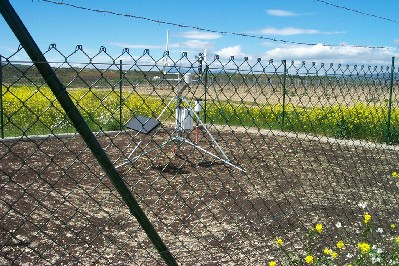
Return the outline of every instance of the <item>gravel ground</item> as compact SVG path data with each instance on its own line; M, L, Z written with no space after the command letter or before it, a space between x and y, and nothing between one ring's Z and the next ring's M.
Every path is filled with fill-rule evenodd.
M346 253L353 253L362 231L362 215L368 211L376 228L369 240L381 246L397 234L390 229L390 225L398 222L398 180L390 175L398 169L398 153L395 147L350 141L345 141L268 131L262 132L246 129L211 127L211 133L232 164L243 169L242 171L210 156L193 146L179 141L162 145L163 141L173 138L169 129L161 128L155 136L147 136L139 146L148 145L145 150L163 146L118 169L157 231L180 265L264 265L272 258L279 259L282 255L275 245L276 237L284 238L284 249L301 256L305 254L308 230L318 222L324 225L323 235L313 244L320 254L325 246L334 247L337 240L343 239L348 243ZM101 169L80 137L74 135L67 137L47 137L31 139L7 140L0 141L0 220L0 240L1 246L0 265L67 265L71 264L90 265L150 265L163 264L162 260ZM130 132L97 135L110 158L118 165L140 140ZM223 157L208 134L202 129L199 136L199 147ZM179 136L194 142L193 132L189 135ZM342 254L339 261L343 263L349 259Z

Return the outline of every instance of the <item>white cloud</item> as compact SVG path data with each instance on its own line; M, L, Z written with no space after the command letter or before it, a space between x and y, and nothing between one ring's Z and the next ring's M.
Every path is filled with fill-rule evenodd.
M262 34L275 35L291 35L310 34L323 34L327 35L332 34L340 34L345 33L344 31L325 32L313 29L305 29L292 27L280 28L268 27L258 31L258 33Z
M312 29L305 29L290 27L283 28L279 29L272 27L269 27L262 29L259 31L261 34L276 35L289 35L308 34L318 34L321 32L320 31Z
M246 54L241 50L241 46L239 45L235 45L237 46L233 46L227 47L215 52L215 54L219 55L222 58L229 58L232 56L239 58L242 58L247 57L252 58L250 55Z
M265 47L269 47L273 48L279 46L279 43L278 43L271 41L265 41L262 43L260 44Z
M292 16L298 16L298 14L290 11L282 10L272 9L268 9L267 11L266 9L266 13L273 16L287 17Z
M392 41L394 42L392 43L399 44L399 39L396 39Z
M138 44L120 43L110 43L110 45L119 47L123 48L138 49L164 49L165 47L165 45L156 45Z
M191 48L189 49L199 50L201 51L205 49L211 49L213 47L213 43L200 41L198 40L190 40L182 43L182 47Z
M374 49L365 47L343 46L325 46L321 44L315 45L292 45L275 48L264 53L262 57L270 59L279 59L294 60L318 62L330 63L359 64L363 64L367 65L374 64L385 64L390 61L391 57L395 55L394 50L389 48L383 49Z
M220 38L223 36L219 33L208 32L198 31L189 31L185 32L182 32L177 35L183 38L194 39L211 40Z

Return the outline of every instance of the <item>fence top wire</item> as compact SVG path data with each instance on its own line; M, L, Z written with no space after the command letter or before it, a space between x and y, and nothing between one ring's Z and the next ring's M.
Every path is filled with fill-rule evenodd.
M263 36L264 35L259 35L243 33L239 33L230 31L223 31L211 29L204 28L199 26L187 25L182 23L178 23L157 19L134 15L127 13L122 13L106 10L85 7L68 3L58 1L48 0L42 0L45 2L62 6L70 7L81 10L103 14L107 14L129 18L134 19L138 19L147 21L159 24L162 24L184 28L192 29L207 32L214 33L218 33L224 35L230 35L248 38L253 38L257 39L266 40L288 44L303 45L310 46L321 45L329 47L348 47L359 48L382 49L395 49L397 48L382 46L354 45L337 44L311 43L291 41Z
M365 16L368 16L383 20L399 24L399 21L389 18L373 14L365 12L350 8L344 6L331 3L327 1L321 0L315 0L315 1L340 9L342 9L355 13Z

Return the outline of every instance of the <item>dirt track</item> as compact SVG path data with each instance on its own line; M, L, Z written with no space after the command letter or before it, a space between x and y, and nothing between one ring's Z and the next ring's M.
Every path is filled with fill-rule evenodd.
M285 91L285 104L291 104L296 106L309 107L318 107L340 105L351 106L359 103L363 103L373 105L386 105L386 102L389 98L389 87L384 86L347 84L347 86L334 86L330 85L322 86L300 84L296 84L287 85ZM283 103L283 88L282 84L267 85L253 84L238 85L213 83L206 87L206 96L209 101L228 101L240 103L256 103L257 105L266 104L274 105ZM178 87L164 86L157 86L154 91L154 87L146 85L138 85L135 87L125 87L124 91L129 92L133 91L142 95L154 95L166 97L170 96L174 90L176 91ZM184 96L194 99L199 98L204 99L205 88L203 84L193 84L190 88L185 90ZM399 105L397 94L393 93L393 106Z
M126 182L172 253L180 264L218 264L243 265L264 264L271 258L279 257L274 241L277 236L285 238L286 248L302 255L308 228L317 223L323 223L325 231L321 245L333 246L337 239L345 239L355 247L364 211L372 213L373 221L384 229L382 233L373 237L377 243L392 236L388 225L398 221L399 210L397 181L389 175L398 168L398 153L394 150L343 143L322 142L309 138L290 138L283 134L267 134L232 131L227 130L211 132L233 164L245 168L245 173L212 158L189 145L177 146L176 154L173 153L173 143L143 157L133 164L127 164L119 168ZM20 141L0 141L0 189L2 197L0 204L0 218L1 264L82 264L116 265L135 264L154 265L162 261L134 218L129 213L121 199L81 139L76 136L70 138L54 138ZM122 154L128 154L135 145L127 147L127 143L139 141L129 133L98 137L111 159L115 160ZM170 130L158 134L151 140L148 148L155 147L170 138ZM206 134L202 132L199 145L207 150L217 153ZM342 228L335 227L338 221L342 224Z

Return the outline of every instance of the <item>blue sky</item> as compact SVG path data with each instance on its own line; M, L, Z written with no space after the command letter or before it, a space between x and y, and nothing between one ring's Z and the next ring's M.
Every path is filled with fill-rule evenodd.
M81 45L87 54L94 56L102 45L106 47L108 53L116 57L121 54L123 48L127 47L132 55L141 55L144 49L150 49L150 54L155 58L160 58L165 49L166 31L169 30L169 49L172 56L178 56L183 52L187 52L191 58L206 49L209 61L216 53L223 59L233 56L238 59L247 57L251 60L287 59L285 60L375 65L390 64L392 56L399 56L399 6L396 0L356 0L352 1L334 0L323 1L307 0L249 0L245 1L231 0L205 0L201 1L175 0L164 1L156 0L99 0L93 1L63 0L63 4L70 4L87 8L107 11L171 23L177 25L169 25L159 22L105 13L94 12L37 0L9 0L42 50L46 50L54 42L58 49L67 55L75 50L76 45ZM7 57L18 48L18 41L8 27L4 20L0 17L0 54ZM239 36L230 33L253 35L264 39ZM332 6L336 5L359 11L363 14ZM194 28L206 29L211 31L200 31ZM301 45L300 43L314 44L316 45ZM22 53L18 59L24 59Z

